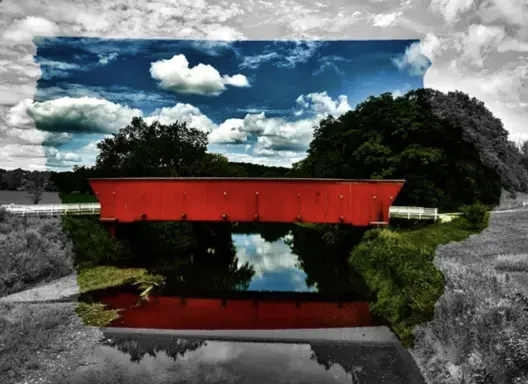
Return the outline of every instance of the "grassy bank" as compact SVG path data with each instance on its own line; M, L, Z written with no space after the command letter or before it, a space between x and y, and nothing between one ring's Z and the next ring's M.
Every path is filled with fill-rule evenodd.
M406 347L412 346L414 342L413 330L415 326L432 319L436 302L443 292L445 282L443 274L432 263L437 246L454 241L460 241L482 231L482 227L486 225L489 218L485 217L485 221L480 228L474 228L465 218L458 218L445 223L439 222L417 229L375 229L367 232L363 240L352 252L349 260L352 267L362 275L374 297L371 303L372 311L389 321L394 331L400 338Z

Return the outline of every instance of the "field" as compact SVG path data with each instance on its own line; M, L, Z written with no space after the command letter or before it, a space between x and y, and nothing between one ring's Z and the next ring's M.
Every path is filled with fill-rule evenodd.
M32 204L28 193L23 191L12 191L0 190L0 205L9 204L13 203L16 204ZM39 204L60 204L61 200L58 193L54 192L44 192L41 200Z

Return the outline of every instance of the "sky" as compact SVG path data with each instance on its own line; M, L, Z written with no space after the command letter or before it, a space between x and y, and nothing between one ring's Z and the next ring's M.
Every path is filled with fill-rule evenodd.
M308 125L292 122L309 118L321 106L339 113L358 102L357 83L336 85L338 76L333 63L342 71L349 70L350 79L364 81L347 61L328 62L321 74L313 75L320 52L340 45L325 44L317 48L317 41L348 40L369 40L381 45L388 40L399 40L411 44L399 49L400 61L386 60L392 71L406 73L424 69L424 55L430 63L424 74L410 78L421 78L424 86L443 91L460 90L483 101L493 114L502 120L512 140L528 139L528 86L528 4L522 0L283 0L273 2L260 0L229 1L219 0L148 0L135 2L127 0L101 0L89 3L79 0L3 0L0 7L0 167L34 169L65 168L93 160L96 137L118 127L133 114L165 119L184 114L212 130L210 150L222 153L233 159L268 164L287 164L300 159L310 135ZM253 40L312 41L311 45L293 44L292 49L309 51L310 60L305 63L305 74L296 94L284 91L294 79L286 75L287 69L278 69L280 49L267 50L262 44L251 44ZM134 71L134 76L125 76L140 61L116 73L115 66L126 57L120 49L143 52L142 39L171 39L174 44L183 40L210 40L200 47L172 52L163 45L146 51L160 50L159 55L143 62L143 73ZM136 43L118 47L109 44L104 52L74 56L72 48L63 47L62 57L55 57L44 47L69 40L41 39L52 36L110 39L134 39ZM210 64L215 71L208 71L212 84L196 84L200 89L217 95L182 94L184 85L172 71L175 66L183 70L199 66L199 61ZM59 110L59 117L86 116L81 126L54 125ZM386 91L399 93L399 88L416 87L416 83L401 81L396 88L389 82ZM269 60L254 69L249 57L267 54ZM111 129L97 120L99 111L112 115ZM208 54L216 39L224 49L219 57ZM283 90L271 100L264 98L266 88ZM87 40L77 40L80 51L95 49ZM272 68L274 79L264 80L263 75ZM375 54L386 54L394 47L381 49ZM251 117L246 120L241 109L246 108ZM93 83L105 79L107 84ZM241 108L243 95L247 103ZM59 99L69 93L70 99Z
M53 170L69 169L74 165L92 165L97 152L96 142L128 125L134 116L141 116L149 123L157 120L165 124L183 122L208 134L210 152L221 153L231 160L264 164L288 166L304 157L312 136L314 126L327 115L339 117L369 96L389 92L397 96L423 86L423 75L430 63L426 57L419 54L409 60L409 54L419 42L411 40L347 41L267 41L145 40L54 37L36 39L37 51L35 58L41 70L34 101L26 105L26 114L36 123L36 128L47 135L48 156L46 167Z

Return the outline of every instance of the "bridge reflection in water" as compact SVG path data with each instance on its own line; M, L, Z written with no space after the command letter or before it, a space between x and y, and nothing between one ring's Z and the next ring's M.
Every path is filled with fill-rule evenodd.
M212 255L210 247L204 252L195 252L174 268L161 272L167 277L164 285L154 287L147 300L140 297L141 291L137 285L128 285L94 292L81 296L82 301L97 301L106 304L108 309L121 309L120 317L109 326L116 327L189 330L238 329L289 329L351 327L369 326L379 323L369 312L366 290L362 281L347 264L348 246L329 248L315 231L295 225L290 225L286 234L268 243L259 233L232 234L232 243L237 249L230 254L231 247L214 245L222 251ZM363 231L356 228L358 238ZM207 243L205 237L199 237L202 242Z

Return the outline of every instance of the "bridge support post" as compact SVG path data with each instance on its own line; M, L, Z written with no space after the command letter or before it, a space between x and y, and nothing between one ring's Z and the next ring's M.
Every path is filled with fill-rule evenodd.
M106 225L109 232L112 238L115 238L116 236L116 225L113 223L111 223Z
M112 237L115 238L116 230L117 218L101 218L100 221L102 223L105 225L109 232Z

